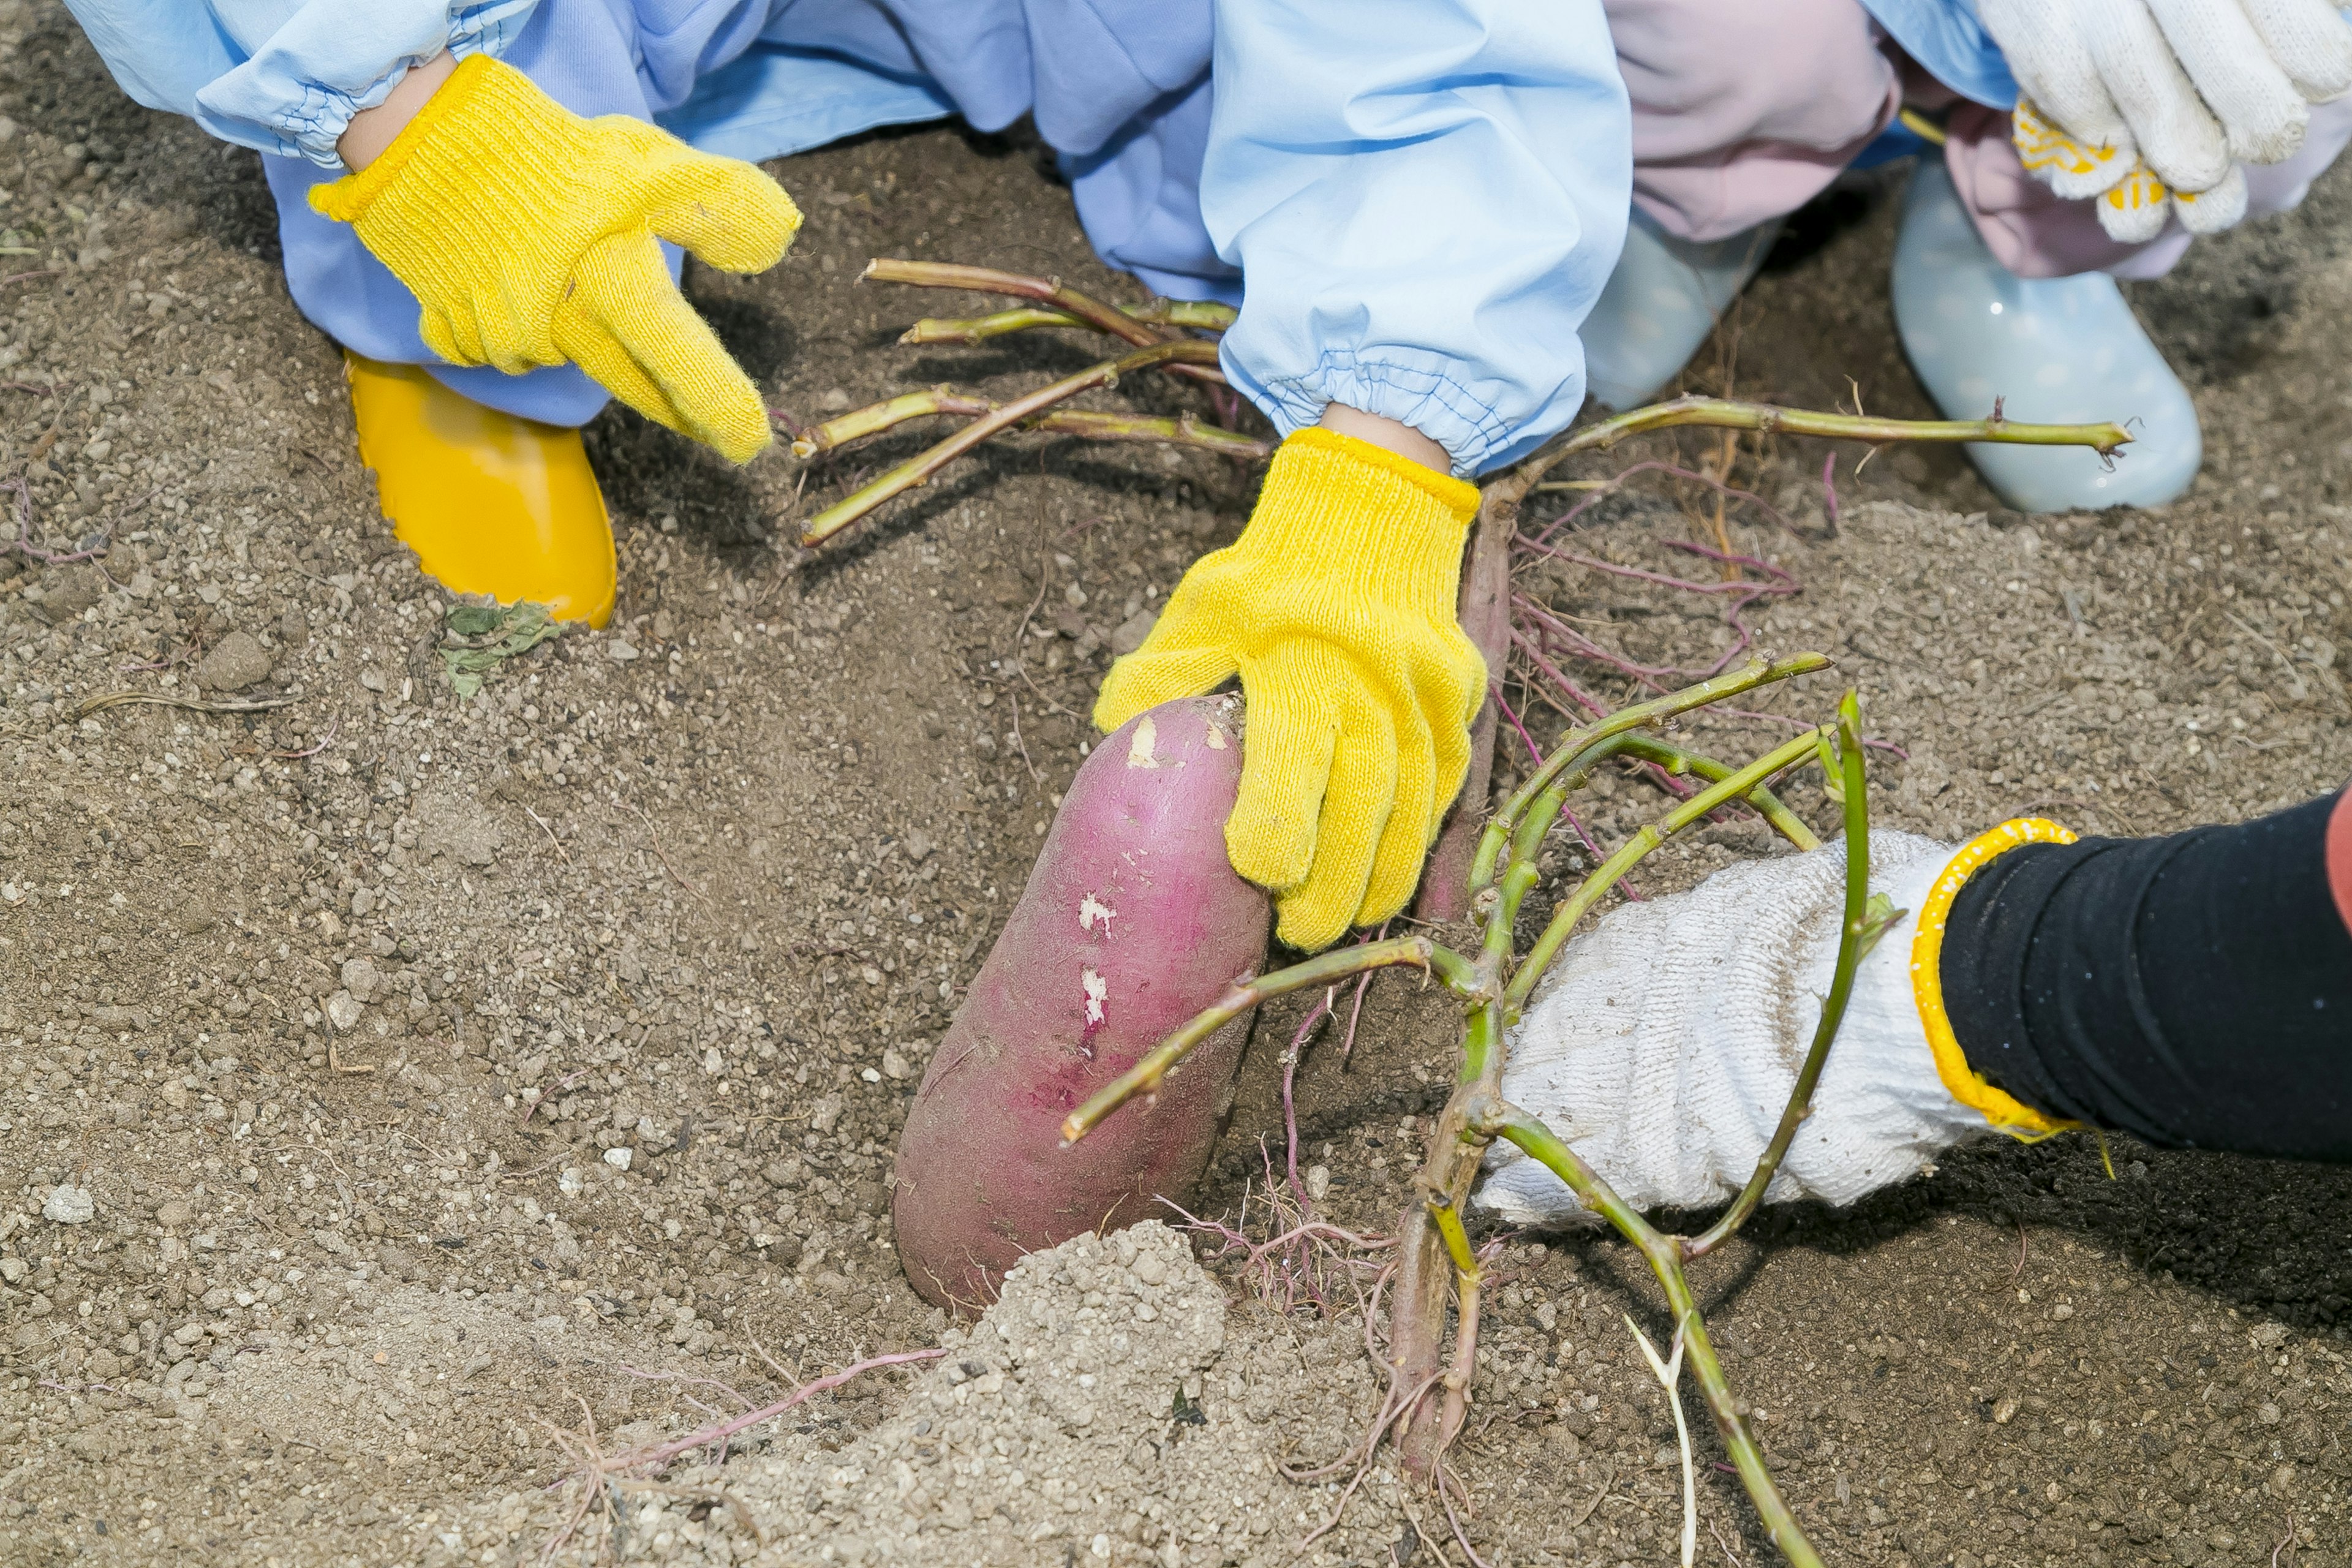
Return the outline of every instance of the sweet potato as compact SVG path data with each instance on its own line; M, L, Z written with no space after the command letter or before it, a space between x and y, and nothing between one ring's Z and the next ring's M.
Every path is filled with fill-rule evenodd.
M1239 1020L1195 1051L1150 1106L1130 1110L1074 1147L1061 1146L1060 1120L1239 979L1255 973L1267 943L1269 900L1230 869L1222 829L1236 796L1241 765L1240 700L1223 696L1170 702L1141 715L1102 742L1076 775L1022 895L929 1064L901 1133L893 1214L897 1249L916 1289L932 1302L971 1311L993 1300L1003 1271L1025 1253L1146 1217L1159 1194L1182 1203L1203 1169L1230 1102L1247 1025Z

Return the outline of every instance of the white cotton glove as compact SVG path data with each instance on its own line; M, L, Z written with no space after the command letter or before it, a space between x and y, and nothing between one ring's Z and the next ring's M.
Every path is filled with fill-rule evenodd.
M2214 233L2242 219L2247 194L2238 163L2273 163L2291 156L2302 144L2310 105L2352 93L2352 29L2326 0L1979 0L1979 18L2000 47L2022 91L2013 134L2023 163L2062 197L2098 197L2101 224L2119 242L2151 240L2175 212L2192 232Z
M1831 984L1843 915L1844 850L1841 842L1811 852L1732 866L1685 894L1618 908L1564 950L1553 976L1514 1032L1502 1089L1510 1102L1545 1121L1634 1207L1700 1207L1730 1198L1748 1179L1779 1123ZM1808 1118L1767 1194L1768 1202L1812 1196L1839 1205L1915 1173L1937 1152L1989 1123L1943 1088L1913 995L1909 963L1917 911L1954 849L1918 836L1882 830L1872 834L1872 885L1906 912L1865 959ZM1508 1144L1496 1144L1475 1200L1518 1224L1560 1223L1586 1214L1570 1190L1549 1171Z

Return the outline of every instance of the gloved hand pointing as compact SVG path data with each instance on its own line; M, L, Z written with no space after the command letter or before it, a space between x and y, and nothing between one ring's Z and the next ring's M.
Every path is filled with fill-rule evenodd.
M362 240L419 299L425 344L453 364L492 365L511 374L570 361L638 411L743 463L767 445L770 428L759 392L670 280L657 239L669 239L725 271L757 272L779 261L802 221L796 206L773 181L751 163L698 153L656 126L621 115L585 119L565 110L514 68L479 54L464 60L383 154L358 173L311 191L311 205L329 218L352 224Z
M2239 163L2273 163L2290 157L2302 144L2310 105L2352 92L2352 30L2326 0L1979 0L1979 16L2005 56L2022 90L2014 135L2023 163L2063 197L2098 197L2100 220L2111 237L2130 243L2153 238L2174 212L2192 232L2210 233L2232 226L2244 216L2246 191Z
M1312 427L1290 435L1276 456L1250 523L1235 544L1205 556L1185 574L1143 647L1113 666L1099 696L1094 720L1106 732L1160 702L1208 691L1238 673L1247 702L1244 775L1224 837L1235 871L1276 893L1281 939L1307 952L1330 945L1353 924L1377 923L1400 910L1415 888L1423 860L1467 770L1468 726L1486 696L1485 664L1458 625L1455 601L1465 535L1479 500L1475 487L1350 437Z

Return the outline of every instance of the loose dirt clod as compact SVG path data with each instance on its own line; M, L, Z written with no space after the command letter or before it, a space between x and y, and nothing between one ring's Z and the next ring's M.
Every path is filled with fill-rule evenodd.
M1286 1324L1253 1308L1233 1310L1180 1235L1153 1220L1108 1237L1082 1237L1030 1258L1006 1277L1001 1298L968 1332L949 1332L945 1356L913 1378L874 1429L829 1451L811 1430L784 1436L763 1458L669 1471L663 1492L640 1494L612 1542L620 1560L774 1565L1060 1562L1269 1564L1294 1561L1297 1541L1324 1521L1328 1489L1294 1487L1276 1472L1287 1455L1338 1443L1373 1384L1360 1359L1317 1377ZM1385 1549L1399 1529L1391 1484L1381 1483L1325 1549L1360 1558Z
M194 673L199 683L208 689L226 692L239 691L268 679L275 667L269 654L251 634L239 630L228 633L199 661Z

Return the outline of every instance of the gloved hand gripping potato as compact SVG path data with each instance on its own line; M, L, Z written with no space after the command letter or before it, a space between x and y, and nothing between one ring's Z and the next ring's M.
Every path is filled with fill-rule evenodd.
M800 225L800 213L779 185L750 163L698 153L656 126L623 115L583 119L559 106L520 72L478 54L462 62L382 155L357 174L312 190L310 203L327 217L352 224L362 240L419 299L424 342L450 363L494 366L511 374L570 361L638 411L743 463L767 445L770 429L760 393L669 279L658 240L677 242L710 266L735 272L761 271L780 259Z
M1162 701L1207 692L1238 673L1246 700L1250 738L1237 801L1224 828L1228 856L1241 877L1276 892L1281 939L1307 952L1330 945L1353 925L1374 924L1402 910L1418 881L1423 860L1468 769L1468 726L1485 698L1486 669L1457 623L1456 596L1465 536L1479 500L1475 487L1346 435L1312 427L1290 435L1276 456L1250 523L1235 544L1205 556L1185 574L1143 647L1113 667L1099 695L1094 721L1107 731Z
M2248 192L2239 163L2274 163L2290 157L2302 144L2310 105L2352 92L2352 30L2327 0L1981 0L1980 19L2000 47L2021 88L2013 136L2025 166L2063 198L2096 197L2102 227L2118 242L2153 240L2174 213L2192 233L2211 233L2232 226L2244 216Z

